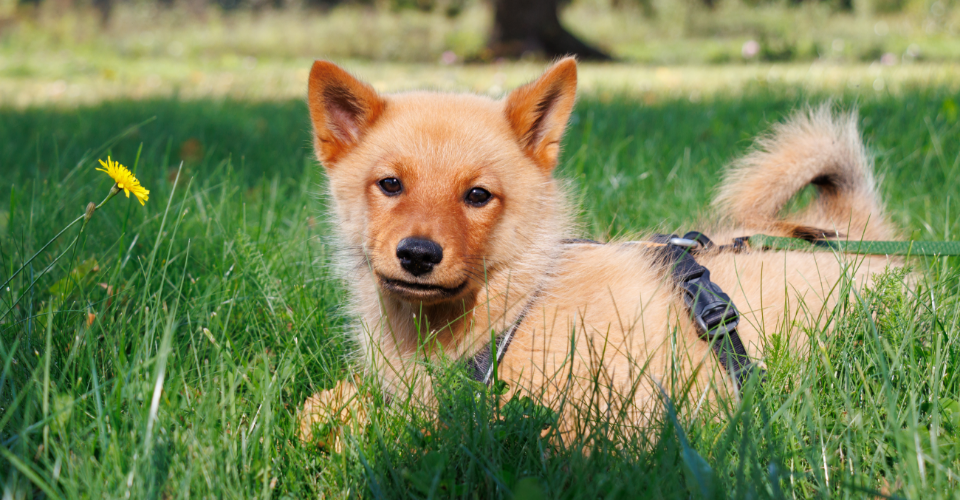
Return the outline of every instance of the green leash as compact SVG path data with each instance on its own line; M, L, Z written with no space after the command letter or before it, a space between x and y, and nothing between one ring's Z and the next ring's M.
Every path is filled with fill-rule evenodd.
M928 256L960 256L960 242L956 241L943 242L939 241L866 241L844 240L822 240L813 242L796 238L761 235L750 236L747 240L751 247L776 250L801 251L832 251L846 253L881 255Z

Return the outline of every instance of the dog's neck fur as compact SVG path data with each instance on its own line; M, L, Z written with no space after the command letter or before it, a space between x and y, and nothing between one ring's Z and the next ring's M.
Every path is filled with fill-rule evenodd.
M423 373L426 366L440 362L468 358L487 346L490 341L513 325L530 302L548 289L556 267L560 265L561 240L569 234L567 203L561 189L556 189L554 198L543 207L541 223L530 231L530 244L519 253L519 258L508 263L493 263L487 267L483 284L473 293L457 300L431 305L402 301L381 292L374 275L361 256L355 256L357 268L364 268L362 279L353 289L354 312L362 320L355 333L362 350L360 362L369 374L377 377L389 392L409 390L410 381L426 378L410 375ZM428 384L418 384L417 392L430 391ZM377 297L377 302L368 298Z

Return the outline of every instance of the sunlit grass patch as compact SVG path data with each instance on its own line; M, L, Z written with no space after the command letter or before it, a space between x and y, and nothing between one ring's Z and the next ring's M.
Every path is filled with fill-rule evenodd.
M623 96L649 103L682 98L695 102L716 97L734 98L759 91L772 91L792 96L826 92L872 99L903 95L925 88L957 89L960 85L960 66L944 63L920 63L890 67L874 64L837 64L829 62L797 63L667 66L652 66L633 64L580 64L579 87L581 95L607 100ZM206 63L148 58L132 61L109 56L89 56L91 71L75 72L73 58L54 54L45 54L32 64L43 64L45 70L29 76L0 79L0 104L16 108L41 105L75 106L120 99L170 98L191 99L225 98L253 101L277 101L303 98L312 58L257 62L249 68L223 60ZM436 65L343 61L344 66L384 93L425 88L450 91L473 92L499 97L507 90L532 80L543 71L543 63L529 62L444 67Z

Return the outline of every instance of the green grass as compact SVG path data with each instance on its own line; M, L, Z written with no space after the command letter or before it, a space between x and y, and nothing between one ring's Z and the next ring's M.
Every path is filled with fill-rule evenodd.
M348 436L344 453L323 453L296 440L295 413L306 397L348 375L343 286L332 275L330 230L322 215L322 173L310 156L306 108L302 102L248 103L226 100L151 100L66 109L0 110L0 161L4 174L0 200L0 279L4 280L50 237L110 189L109 179L94 170L95 159L110 156L132 166L152 194L146 206L118 197L94 215L77 245L28 291L27 286L77 234L70 232L0 293L0 312L23 294L23 301L0 320L0 483L13 498L58 497L120 498L243 497L303 498L323 496L508 498L607 497L700 498L863 497L876 491L912 498L956 498L960 467L960 308L956 261L916 261L916 286L905 293L893 274L873 291L842 304L829 330L809 332L817 341L810 357L788 351L779 332L770 332L767 383L747 390L742 401L692 416L688 403L679 399L677 416L642 432L628 432L615 421L596 421L593 434L563 441L540 435L547 416L519 400L499 407L462 384L443 384L438 413L420 411L408 405L379 406L364 433ZM669 99L646 105L625 99L580 101L575 112L558 175L576 183L585 235L602 238L653 228L692 228L704 210L724 164L750 146L750 138L813 96L791 97L783 90L758 90L748 95L703 100ZM960 125L956 92L928 90L842 102L858 106L892 217L914 239L955 239L960 226L956 193L960 192Z

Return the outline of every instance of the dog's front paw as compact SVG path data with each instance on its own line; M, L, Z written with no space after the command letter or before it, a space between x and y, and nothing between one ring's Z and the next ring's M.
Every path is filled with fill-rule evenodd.
M365 405L354 384L348 381L340 381L334 388L316 393L305 401L303 408L299 416L300 432L300 440L305 443L315 443L321 448L338 453L342 451L342 433L347 426L362 427L366 422L367 415Z

